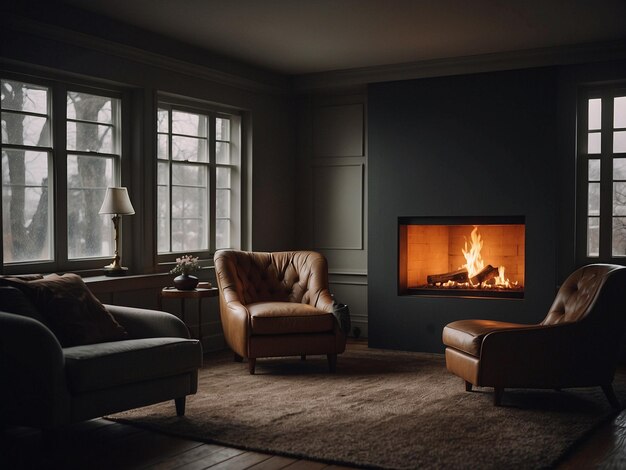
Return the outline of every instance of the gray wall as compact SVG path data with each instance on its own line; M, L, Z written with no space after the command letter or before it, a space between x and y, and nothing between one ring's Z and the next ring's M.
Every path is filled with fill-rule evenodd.
M245 176L253 191L243 196L249 207L243 248L258 250L318 249L329 259L331 287L337 299L350 304L354 323L374 346L439 352L441 327L450 320L473 317L532 322L542 318L558 283L574 268L574 229L576 96L580 84L625 78L625 61L574 66L381 83L361 88L339 89L326 77L312 77L318 92L302 92L308 77L297 77L297 115L293 107L292 80L99 17L58 5L31 5L27 1L14 6L19 16L3 15L0 46L1 69L57 75L64 80L87 77L107 80L129 91L132 99L133 143L132 177L127 181L138 215L124 221L124 258L137 272L150 273L154 268L153 234L149 230L155 205L145 181L155 177L152 168L155 96L158 90L242 109L247 127L250 158ZM397 296L397 217L428 215L512 215L525 215L527 224L527 294L523 301L414 298ZM116 282L98 281L98 294L103 300L123 304L154 306L159 287L170 284L169 277L139 283L136 290L115 291ZM208 346L219 344L220 325L213 305L203 328L218 336L204 339ZM376 77L387 81L384 67L379 75L363 70L359 84ZM479 183L480 190L461 192L470 177ZM481 70L480 61L462 64L463 71ZM195 306L191 301L187 317L194 319ZM449 70L442 66L441 73L460 73L459 67ZM477 171L475 163L487 166L487 171Z
M323 253L328 259L330 288L337 302L349 304L353 328L352 335L363 337L368 336L367 295L367 249L368 243L367 228L367 142L366 138L367 104L364 88L331 93L303 95L298 99L298 169L296 225L297 247L312 249Z
M554 69L528 70L417 80L371 85L368 96L369 118L369 232L368 275L369 342L371 347L442 352L441 333L444 324L457 319L482 318L518 322L537 322L543 317L553 298L557 281L556 271L558 170L557 159L557 77ZM399 216L502 216L523 215L526 221L526 287L524 300L405 297L397 296L397 225Z
M124 262L132 274L147 274L160 270L155 261L156 239L153 225L155 210L155 167L156 99L159 91L242 110L247 133L244 177L252 190L243 196L248 204L243 248L255 250L281 250L295 247L295 131L292 99L288 93L289 83L287 79L235 63L120 24L72 10L41 5L41 9L28 10L19 15L3 15L3 26L0 32L0 70L78 83L109 83L127 92L131 132L130 172L122 176L122 184L128 187L137 215L124 219L123 244ZM103 301L124 305L154 308L160 287L171 285L171 276L155 276L153 280L126 279L122 290L118 280L105 279L97 282L97 294ZM203 316L204 346L215 350L223 344L215 299L205 300L208 314ZM197 302L188 301L185 309L193 332L197 331ZM163 308L179 315L179 303L164 301ZM213 272L206 272L203 277L213 278Z
M156 92L165 92L243 110L250 139L247 177L251 178L253 193L246 196L251 205L248 224L252 226L249 248L260 250L293 247L295 238L294 203L294 142L295 133L292 100L286 92L290 83L285 78L243 66L175 42L80 12L55 8L33 18L24 16L7 17L2 29L1 65L3 70L29 73L71 81L77 77L112 83L129 91L133 97L133 178L128 184L134 201L138 200L142 213L150 215L154 213L151 193L141 197L145 181L154 177L154 137ZM134 217L134 225L139 224L139 217ZM143 222L150 224L150 217Z

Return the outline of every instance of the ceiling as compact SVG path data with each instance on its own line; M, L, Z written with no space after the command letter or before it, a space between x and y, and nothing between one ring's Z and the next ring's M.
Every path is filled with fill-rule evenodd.
M626 39L626 0L296 0L64 0L68 4L93 12L251 64L285 74L294 75L476 55Z

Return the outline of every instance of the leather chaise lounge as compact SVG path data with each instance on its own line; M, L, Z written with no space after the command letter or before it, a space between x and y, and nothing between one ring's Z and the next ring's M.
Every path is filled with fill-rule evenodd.
M572 273L561 286L547 315L540 324L528 325L486 320L461 320L450 323L443 329L443 342L446 346L445 354L447 368L465 381L467 391L471 391L472 386L494 387L494 404L499 405L505 388L530 388L559 389L573 387L601 386L611 405L615 408L620 407L612 385L626 322L626 267L608 264L592 264L581 268Z

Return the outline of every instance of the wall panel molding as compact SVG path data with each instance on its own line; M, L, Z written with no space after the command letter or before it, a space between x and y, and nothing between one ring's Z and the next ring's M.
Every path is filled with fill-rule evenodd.
M339 104L322 106L315 109L313 121L313 132L316 137L313 141L313 152L315 158L324 157L360 157L365 155L364 140L364 110L363 103L356 103L352 104Z
M351 250L362 250L364 237L363 208L363 191L364 165L359 163L351 165L313 165L313 203L314 245L316 249Z
M367 276L363 275L343 275L333 274L329 282L329 286L330 290L337 302L344 303L349 306L352 326L351 336L368 337L368 315L367 294L368 290L367 281ZM354 329L358 327L358 334Z
M300 246L311 247L327 256L329 269L329 288L337 301L349 305L352 321L351 336L367 337L368 333L367 212L367 117L367 103L366 88L359 87L299 97L298 162L299 171L307 176L298 193L300 210L298 214L298 241Z

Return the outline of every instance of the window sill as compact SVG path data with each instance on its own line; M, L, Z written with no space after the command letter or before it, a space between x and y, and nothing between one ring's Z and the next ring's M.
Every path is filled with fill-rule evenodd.
M84 277L83 280L91 292L95 294L99 293L131 291L138 290L164 287L172 284L172 275L168 273L157 273L153 274L129 275L117 277L110 277L102 275Z
M82 277L85 283L93 293L124 292L146 289L150 289L161 288L173 285L173 278L176 276L165 271L165 273L159 273L132 275L128 275L116 277L111 277L103 275L89 276ZM202 280L209 280L213 270L206 268L195 274Z

